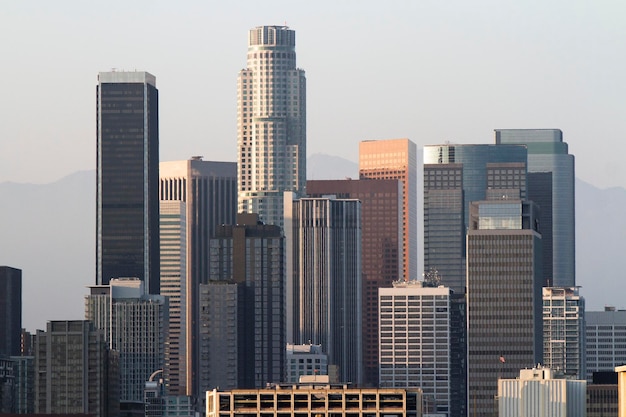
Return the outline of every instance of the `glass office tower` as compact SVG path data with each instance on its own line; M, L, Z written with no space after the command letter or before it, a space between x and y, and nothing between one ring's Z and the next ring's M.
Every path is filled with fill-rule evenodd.
M568 154L568 144L563 141L562 131L558 129L495 129L496 145L524 144L528 149L528 199L537 203L541 207L540 221L544 246L544 285L558 287L575 287L575 161L573 155Z
M466 245L465 237L469 224L469 202L485 200L492 193L512 194L518 199L526 199L526 164L527 154L526 147L521 145L426 145L424 152L424 271L437 270L442 279L442 284L451 287L457 294L465 293L466 265L465 261Z
M103 72L98 75L97 98L97 206L96 285L107 285L112 278L135 277L146 282L146 288L150 294L158 294L160 278L159 267L159 208L158 185L159 178L158 125L158 93L154 76L146 72Z

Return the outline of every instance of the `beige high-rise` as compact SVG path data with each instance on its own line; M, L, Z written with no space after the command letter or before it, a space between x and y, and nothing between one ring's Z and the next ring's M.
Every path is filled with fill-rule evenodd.
M296 69L295 32L284 26L261 26L250 30L247 57L247 68L240 71L238 79L238 106L237 110L238 124L238 212L259 213L260 220L267 224L283 226L283 191L293 191L300 195L304 194L306 178L306 83L304 70Z
M373 140L361 141L359 145L359 178L364 179L397 179L401 181L403 190L402 236L403 240L402 250L403 254L402 278L406 281L417 278L417 164L416 145L410 139Z

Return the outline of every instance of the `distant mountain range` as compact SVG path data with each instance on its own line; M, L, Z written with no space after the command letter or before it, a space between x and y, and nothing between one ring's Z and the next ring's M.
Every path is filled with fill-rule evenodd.
M0 264L23 269L23 326L28 330L43 329L47 320L80 319L84 317L84 297L87 293L86 286L95 284L95 171L80 171L52 183L39 185L7 182L0 184ZM626 238L626 188L599 189L577 178L576 186L577 282L587 302L587 310L602 310L604 305L626 307L622 294L626 293L626 258L624 252ZM307 159L308 179L333 179L358 178L358 164L339 157L315 153ZM421 176L418 187L418 203L421 209Z

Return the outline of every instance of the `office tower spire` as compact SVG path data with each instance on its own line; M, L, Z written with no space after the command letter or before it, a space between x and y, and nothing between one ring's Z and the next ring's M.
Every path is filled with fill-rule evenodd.
M283 225L283 191L292 191L301 194L305 191L306 171L306 95L304 71L296 68L295 42L295 32L284 26L261 26L250 30L248 43L247 68L240 71L238 81L238 212L258 213L261 220L267 224Z
M146 72L103 72L98 75L97 98L97 231L96 254L96 285L107 285L112 278L125 277L136 277L145 282L148 293L159 294L159 228L158 165L159 161L158 144L158 93L154 76Z

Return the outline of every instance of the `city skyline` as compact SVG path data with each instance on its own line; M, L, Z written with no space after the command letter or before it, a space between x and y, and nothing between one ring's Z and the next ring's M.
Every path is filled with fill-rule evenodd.
M493 128L561 128L568 139L571 153L578 156L577 175L599 187L626 186L626 176L617 152L602 153L592 138L602 138L608 148L622 149L619 133L624 131L622 95L626 85L620 81L626 62L615 50L623 49L626 30L618 18L626 5L609 1L596 2L592 5L520 4L513 2L466 4L462 2L428 3L395 2L382 9L375 2L354 4L317 3L313 8L273 1L240 9L233 4L205 5L194 1L183 6L140 2L124 6L125 14L118 14L115 0L107 10L99 10L75 1L65 0L57 4L10 2L2 10L6 23L0 30L10 40L6 58L11 64L0 69L2 86L9 99L1 103L0 181L47 182L79 170L95 168L93 130L93 81L95 72L112 68L149 70L158 75L160 89L168 92L161 109L161 153L164 160L180 160L199 153L213 160L236 160L236 98L233 94L237 71L245 66L246 30L261 24L286 24L298 32L298 64L316 77L308 81L308 154L332 150L334 154L353 161L357 158L356 144L362 140L384 137L410 137L418 147L448 140L459 143L491 143ZM152 40L147 46L128 42L141 34ZM55 106L55 97L67 97L63 106ZM42 59L55 63L40 71ZM104 29L115 24L114 34ZM161 31L163 24L175 30ZM327 30L317 29L322 20Z

